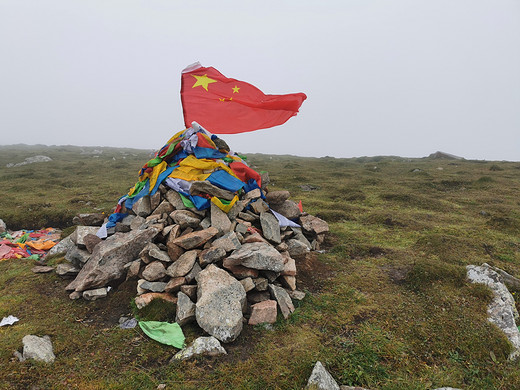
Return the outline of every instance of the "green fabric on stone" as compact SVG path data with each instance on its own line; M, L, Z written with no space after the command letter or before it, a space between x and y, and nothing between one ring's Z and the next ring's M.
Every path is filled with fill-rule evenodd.
M171 323L155 321L140 321L139 325L143 332L151 338L163 344L170 345L180 349L184 348L185 338L183 332L180 326L176 323Z
M180 193L179 194L184 205L185 206L189 208L194 208L195 206L191 200Z

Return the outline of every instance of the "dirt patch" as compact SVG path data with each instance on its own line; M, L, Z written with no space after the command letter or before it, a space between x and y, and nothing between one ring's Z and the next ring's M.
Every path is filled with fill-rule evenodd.
M320 292L325 280L329 279L335 275L334 270L329 266L320 261L316 252L310 252L306 255L301 257L295 258L297 270L297 286L298 290L307 290L313 293Z
M405 283L408 275L412 268L411 265L400 266L392 265L385 265L380 268L389 276L389 277L392 282L396 284L401 284Z
M107 298L98 300L92 302L81 300L77 304L82 306L81 318L77 321L92 326L102 328L112 327L118 324L121 316L131 315L131 310L130 303L137 294L135 281L122 282L118 287L113 289L108 293Z

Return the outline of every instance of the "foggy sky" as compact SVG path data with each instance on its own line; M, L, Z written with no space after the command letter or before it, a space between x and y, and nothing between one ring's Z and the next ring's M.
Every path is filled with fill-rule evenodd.
M0 0L0 144L69 144L85 146L111 146L158 149L177 131L184 129L179 90L181 69L196 61L216 68L226 76L249 82L268 94L303 92L308 96L298 115L279 127L223 137L233 149L240 152L345 157L387 155L422 157L438 150L473 159L520 161L520 2L511 0L443 0L243 1L87 0Z

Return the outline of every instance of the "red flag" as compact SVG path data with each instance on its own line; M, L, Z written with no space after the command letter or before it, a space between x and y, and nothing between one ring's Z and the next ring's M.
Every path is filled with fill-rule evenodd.
M282 95L267 95L249 83L226 77L213 67L202 67L198 62L182 70L181 98L185 123L186 127L190 127L192 122L196 121L212 133L221 134L241 133L280 125L297 114L300 106L306 98L305 93L298 93Z

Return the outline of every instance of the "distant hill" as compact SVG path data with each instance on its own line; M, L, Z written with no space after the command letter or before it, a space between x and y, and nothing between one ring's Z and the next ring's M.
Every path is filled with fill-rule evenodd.
M464 158L451 154L439 151L438 151L429 155L428 158L437 159L443 159L460 160L464 160Z

